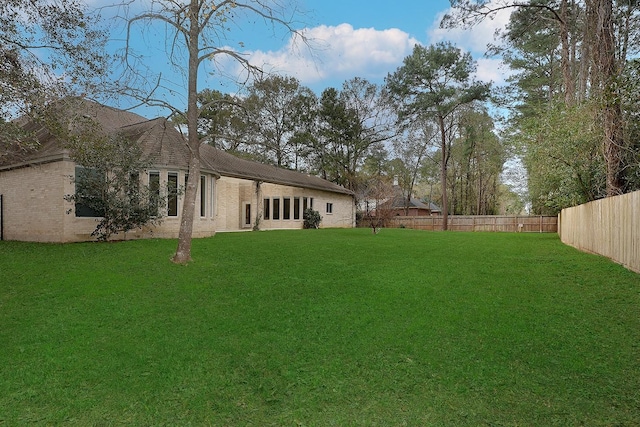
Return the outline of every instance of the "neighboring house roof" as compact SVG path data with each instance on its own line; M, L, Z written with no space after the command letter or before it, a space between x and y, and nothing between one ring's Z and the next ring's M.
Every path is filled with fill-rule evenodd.
M392 202L391 208L396 209L405 209L406 207L416 209L422 209L429 210L433 212L440 212L441 208L432 202L425 203L417 199L413 198L410 199L407 207L407 199L402 196L395 196Z
M432 202L428 202L428 206L432 213L433 212L442 212L441 208L437 205Z
M402 188L398 185L394 183L393 190L395 195L392 199L388 199L385 203L388 209L417 209L428 210L431 212L441 212L441 208L437 205L430 201L424 202L418 199L411 197L407 207L407 197L403 193Z
M190 153L183 135L165 118L147 119L134 113L120 110L81 98L70 98L60 103L60 111L69 127L73 127L74 123L82 118L95 120L106 133L118 133L139 144L143 153L152 164L157 167L188 169ZM200 148L201 162L201 170L236 178L256 180L278 184L349 194L354 194L343 187L319 177L239 158L203 143ZM20 163L0 165L0 170L25 166L30 164L54 161L70 158L70 152L48 132L42 130L42 126L28 120L24 126L27 130L37 132L40 140L40 147L35 151L27 154Z

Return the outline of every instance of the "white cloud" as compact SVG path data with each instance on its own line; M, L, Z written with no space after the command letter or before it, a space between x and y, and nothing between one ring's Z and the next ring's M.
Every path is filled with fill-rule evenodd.
M513 8L506 8L485 19L471 28L458 28L447 29L439 28L439 23L444 15L452 10L443 11L437 18L432 28L428 31L428 35L430 43L449 41L465 51L471 52L476 59L477 65L476 78L482 81L491 81L496 85L504 84L507 77L512 73L500 58L483 58L489 44L497 45L501 42L495 36L497 30L503 29L508 24ZM498 5L501 0L493 0L487 4L488 8Z
M321 81L336 80L343 81L358 76L374 80L382 78L397 68L405 57L410 54L414 46L418 41L399 29L377 30L373 28L354 29L349 23L336 26L320 26L303 30L304 35L308 41L308 46L298 39L293 38L282 48L276 51L249 51L244 53L251 64L261 66L265 71L276 72L296 77L303 85L312 85Z
M481 58L475 61L477 62L476 78L481 81L487 82L491 81L496 85L501 85L505 83L507 78L514 73L503 63L502 59L494 58Z
M411 54L414 45L423 43L412 37L406 32L396 28L381 30L373 28L355 28L347 22L336 26L321 25L316 27L304 29L303 33L308 41L308 46L298 38L292 37L278 50L249 50L241 53L252 64L260 67L266 72L283 74L295 77L303 84L313 88L332 86L337 87L347 80L359 76L380 83L388 73L395 71L405 57ZM428 44L444 41L449 41L464 50L471 52L476 59L478 67L476 77L483 81L492 81L499 86L510 73L499 58L483 58L488 43L496 43L494 36L496 29L503 28L508 22L512 9L504 9L496 14L492 19L488 19L469 29L456 28L452 29L439 29L439 23L446 10L438 16L431 29L427 30ZM225 61L217 65L222 65L227 75L238 76L243 74L242 69L235 61Z
M448 29L439 28L439 24L442 18L447 12L451 12L451 9L443 12L438 16L432 28L427 32L431 43L445 41L449 41L460 47L477 54L478 53L483 54L486 50L488 44L495 44L499 42L495 39L496 30L505 28L509 21L513 8L506 8L499 11L470 28L460 28L460 27ZM487 4L488 9L498 4L499 0L493 0Z

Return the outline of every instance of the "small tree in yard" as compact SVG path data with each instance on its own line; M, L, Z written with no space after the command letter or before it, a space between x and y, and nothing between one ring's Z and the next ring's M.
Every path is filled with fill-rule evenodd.
M140 147L123 137L118 136L108 137L92 132L91 142L87 142L86 137L77 134L70 144L73 158L79 166L76 170L76 176L71 178L75 185L75 193L64 196L66 201L75 203L75 215L97 216L98 223L91 235L102 241L109 240L112 236L121 232L125 233L145 226L158 224L162 217L159 207L166 198L160 196L160 189L156 184L144 185L139 182L140 173L147 169L147 163L143 160Z
M305 229L312 229L310 228L318 229L321 222L322 218L318 211L308 208L303 213L303 224Z
M360 197L364 204L365 208L363 216L363 220L368 224L371 229L373 234L377 234L382 227L386 226L391 218L393 212L392 207L393 201L395 194L394 190L387 177L380 175L376 175L368 179L362 186Z

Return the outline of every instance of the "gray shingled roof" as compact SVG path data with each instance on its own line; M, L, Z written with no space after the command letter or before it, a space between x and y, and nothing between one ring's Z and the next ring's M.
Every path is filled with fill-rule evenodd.
M409 202L409 208L427 209L433 212L439 212L441 211L440 207L432 202L430 202L427 204L415 198L411 198ZM406 198L400 195L393 198L390 206L394 209L404 209L406 202Z
M150 120L136 114L120 110L80 98L72 98L61 104L65 120L72 126L76 119L94 119L107 133L118 133L139 144L144 154L154 165L170 168L188 169L189 161L189 150L182 134L163 117ZM306 174L239 158L208 145L203 144L200 149L202 170L225 176L299 187L349 194L353 194L350 190L316 176ZM32 153L21 165L10 165L0 166L0 170L28 164L62 159L68 156L68 152L61 143L53 138L46 132L39 132L41 139L41 145L37 152ZM32 122L25 126L35 126Z
M200 150L202 159L212 165L214 171L222 175L226 176L256 180L273 183L328 191L346 194L353 194L350 190L319 177L260 163L238 158L228 153L208 145L203 145Z

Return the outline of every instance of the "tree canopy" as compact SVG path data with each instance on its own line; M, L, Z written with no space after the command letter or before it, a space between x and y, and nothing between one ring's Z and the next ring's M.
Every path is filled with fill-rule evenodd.
M417 117L432 118L438 126L441 156L441 177L443 228L447 230L447 217L449 209L447 178L447 169L455 136L456 126L455 116L463 106L485 99L489 96L490 85L475 81L471 76L476 67L469 53L464 53L458 48L448 43L440 43L427 47L416 45L411 55L404 59L403 64L397 71L387 77L386 82L393 99L398 106L400 120L411 120Z
M108 67L108 58L103 49L106 37L98 16L88 11L84 1L72 0L61 0L53 2L45 0L14 0L0 2L0 149L3 157L38 146L34 135L26 133L14 119L21 116L31 119L46 119L42 115L47 104L68 94L95 93Z
M500 36L501 44L492 47L489 53L500 54L515 73L510 79L508 105L511 109L507 133L511 142L518 148L527 168L531 202L535 212L557 213L561 208L602 197L614 195L640 188L633 171L638 169L638 151L632 117L639 98L633 96L634 85L628 77L633 73L634 59L638 52L640 5L637 1L607 0L573 1L566 0L542 1L538 0L490 2L471 0L451 1L455 11L443 19L443 26L471 26L503 9L512 9L509 24Z

